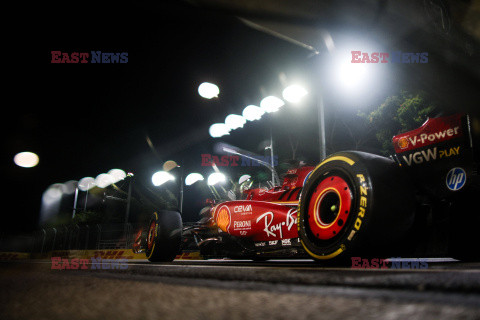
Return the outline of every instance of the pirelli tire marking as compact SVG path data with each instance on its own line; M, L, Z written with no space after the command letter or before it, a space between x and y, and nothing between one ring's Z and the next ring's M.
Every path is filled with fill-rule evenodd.
M359 209L357 217L354 224L354 229L351 230L350 234L347 238L348 241L351 241L354 237L356 233L360 230L363 220L364 216L365 218L365 213L367 209L368 189L365 185L366 182L363 174L358 174L356 175L359 180L360 197L359 202Z

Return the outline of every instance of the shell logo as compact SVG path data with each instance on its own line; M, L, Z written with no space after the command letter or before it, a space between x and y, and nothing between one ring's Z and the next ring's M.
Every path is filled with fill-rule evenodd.
M222 206L219 210L217 216L217 224L220 229L225 232L227 232L228 227L230 223L230 212L227 206Z
M409 143L407 138L405 136L404 138L400 138L398 141L398 144L399 148L404 149L408 147Z

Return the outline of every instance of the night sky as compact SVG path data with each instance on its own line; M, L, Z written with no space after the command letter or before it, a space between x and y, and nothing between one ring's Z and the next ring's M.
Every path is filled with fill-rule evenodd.
M42 194L49 185L97 175L116 167L134 173L145 183L150 183L151 174L160 169L166 160L174 159L188 171L211 172L201 167L201 153L214 153L215 140L208 136L208 127L215 122L222 122L229 113L240 113L247 104L259 104L262 98L271 94L280 95L285 83L300 80L310 92L302 107L286 106L279 112L247 125L222 141L262 154L265 141L273 131L275 151L282 160L291 156L289 138L300 139L297 156L310 163L318 161L318 135L315 87L321 83L324 89L328 133L338 137L329 152L352 148L342 127L332 127L333 120L342 118L348 123L358 112L379 105L385 98L401 89L423 89L430 93L438 92L437 98L448 108L453 100L467 109L479 99L472 88L478 88L478 77L440 57L436 48L422 42L421 36L400 39L393 48L386 46L383 37L376 38L379 50L431 51L431 62L427 65L374 66L379 76L368 81L360 94L348 95L335 92L329 75L330 59L321 53L319 62L305 49L248 27L232 15L198 8L181 1L162 1L154 4L132 2L129 7L92 5L56 5L11 9L15 23L5 30L8 58L3 60L7 70L4 103L2 172L6 175L2 230L30 230L36 227ZM51 51L74 52L128 52L128 64L51 64ZM346 30L341 26L332 23L330 31L338 45L352 51L362 30L348 30L350 37L342 37ZM11 159L20 151L31 151L39 154L40 162L37 167L29 169L17 167ZM219 99L205 100L197 94L198 85L206 80L220 86ZM459 50L460 58L478 65L475 55L465 55ZM373 143L366 146L367 151L376 151ZM147 144L147 136L152 141L154 151ZM440 97L440 93L449 95L450 99Z

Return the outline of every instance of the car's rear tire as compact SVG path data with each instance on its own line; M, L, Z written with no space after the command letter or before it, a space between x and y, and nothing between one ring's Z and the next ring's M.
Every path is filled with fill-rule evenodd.
M381 257L396 245L412 225L414 216L414 201L408 185L397 164L391 159L367 153L351 151L337 153L327 158L312 171L302 191L298 213L298 226L299 234L303 247L311 257L317 260L324 260L335 259L344 261L353 256L374 257Z
M180 253L182 230L182 220L179 212L173 211L159 211L153 213L147 229L146 254L147 259L152 262L167 262L175 260L176 255Z
M480 193L480 185L472 185L458 195L450 208L450 217L449 224L450 235L449 252L450 256L456 259L464 261L480 261L480 240L478 236L478 228L480 225L480 217L475 208L478 207L478 196Z

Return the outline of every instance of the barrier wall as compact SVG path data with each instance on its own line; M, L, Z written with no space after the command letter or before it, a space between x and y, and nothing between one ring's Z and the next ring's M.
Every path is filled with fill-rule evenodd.
M123 259L146 260L145 253L134 254L132 249L120 249L118 250L56 250L43 254L19 252L0 252L0 261L4 261L28 259L48 259L51 257L60 257L68 259L72 259L76 258L81 259L89 259L95 257L100 257L103 259ZM189 251L177 255L176 260L204 260L198 251Z

